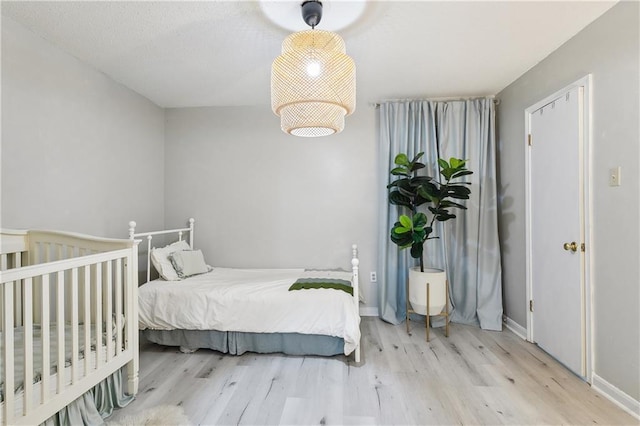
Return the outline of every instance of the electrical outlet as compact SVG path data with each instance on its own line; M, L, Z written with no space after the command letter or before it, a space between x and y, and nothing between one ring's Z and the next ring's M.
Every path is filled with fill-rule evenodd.
M370 272L370 282L374 283L377 282L377 273L375 271L371 271L373 272Z

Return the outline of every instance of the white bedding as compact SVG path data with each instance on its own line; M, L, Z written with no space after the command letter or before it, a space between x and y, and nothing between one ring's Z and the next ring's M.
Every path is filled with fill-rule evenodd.
M162 330L184 329L189 330L210 330L267 333L291 333L327 335L343 338L345 342L344 354L348 355L355 349L360 338L360 317L353 297L342 290L328 289L317 289L288 291L289 287L299 278L331 277L351 281L351 274L347 272L308 272L302 269L248 269L214 268L211 272L179 281L156 280L145 284L139 288L139 324L141 329L148 328Z

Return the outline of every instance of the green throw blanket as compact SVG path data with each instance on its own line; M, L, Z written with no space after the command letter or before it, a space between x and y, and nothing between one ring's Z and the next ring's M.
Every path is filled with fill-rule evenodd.
M344 291L348 293L353 296L353 289L350 282L345 280L340 279L322 278L299 278L289 289L289 291L295 290L308 289L319 289L323 288L328 289L335 289Z

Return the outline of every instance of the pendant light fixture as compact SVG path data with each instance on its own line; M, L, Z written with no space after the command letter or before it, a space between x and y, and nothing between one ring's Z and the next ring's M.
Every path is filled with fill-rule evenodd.
M322 2L310 0L302 3L302 18L313 29L292 33L282 42L282 53L273 61L271 77L271 97L272 109L281 119L281 129L285 132L296 136L311 137L325 136L341 132L344 127L344 117L351 114L355 110L356 80L354 61L346 54L344 40L336 33L314 29L322 17Z

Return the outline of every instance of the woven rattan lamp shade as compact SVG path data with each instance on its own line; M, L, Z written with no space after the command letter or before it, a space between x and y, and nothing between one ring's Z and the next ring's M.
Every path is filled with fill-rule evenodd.
M345 44L341 37L333 32L318 30L308 30L292 34L285 39L282 45L282 53L273 61L271 79L271 100L273 112L281 118L281 127L284 132L294 135L308 137L325 136L342 131L344 127L344 117L351 114L355 109L356 79L354 62L345 52Z

